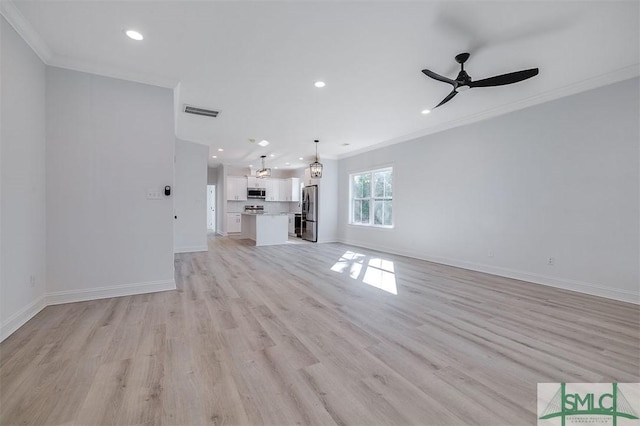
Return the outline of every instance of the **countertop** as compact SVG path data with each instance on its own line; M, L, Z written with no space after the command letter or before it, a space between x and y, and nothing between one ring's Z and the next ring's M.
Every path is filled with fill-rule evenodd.
M285 212L267 213L269 212L259 213L252 213L242 212L243 215L258 216L274 216L287 215L290 213Z

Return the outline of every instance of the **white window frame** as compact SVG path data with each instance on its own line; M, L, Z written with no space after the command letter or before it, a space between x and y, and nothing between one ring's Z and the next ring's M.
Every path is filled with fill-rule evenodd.
M392 210L393 211L393 196L380 198L374 196L374 174L378 172L390 171L393 179L394 173L393 166L389 165L390 166L380 167L375 169L367 170L355 171L349 174L349 179L348 183L349 187L349 214L348 221L349 225L376 228L385 228L389 229L394 227L395 213L392 214L392 220L390 225L383 225L374 223L375 200L385 200L391 202ZM371 174L369 197L363 198L356 198L359 200L369 200L369 223L359 223L353 221L354 215L354 200L357 200L354 196L353 186L354 176L362 175L365 174ZM392 193L393 189L393 182L392 185Z

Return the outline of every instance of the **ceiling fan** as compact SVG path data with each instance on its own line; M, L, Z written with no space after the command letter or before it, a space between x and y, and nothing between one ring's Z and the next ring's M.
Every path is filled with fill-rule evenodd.
M539 69L535 68L509 73L487 78L481 80L473 81L464 69L464 64L471 55L468 53L461 53L455 56L455 60L461 65L461 70L455 80L445 77L427 69L423 69L422 72L429 77L452 85L453 89L435 108L439 107L452 99L458 92L458 90L466 90L470 88L497 86L506 85L522 81L530 78L538 74Z

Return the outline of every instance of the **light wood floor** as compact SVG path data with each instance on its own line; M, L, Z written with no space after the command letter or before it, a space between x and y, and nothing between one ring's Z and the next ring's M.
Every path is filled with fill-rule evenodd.
M639 382L640 348L639 307L632 305L338 244L253 247L246 241L212 236L208 253L176 255L177 291L118 298L48 307L0 345L0 424L107 424L136 425L263 424L278 425L309 424L370 425L435 424L535 425L537 382ZM397 295L372 287L383 277L390 286L395 278Z

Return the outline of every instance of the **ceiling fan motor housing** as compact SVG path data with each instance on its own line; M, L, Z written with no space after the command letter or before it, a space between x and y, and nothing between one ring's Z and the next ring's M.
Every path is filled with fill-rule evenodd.
M459 84L460 85L468 85L472 80L470 76L468 75L466 71L462 70L461 70L458 75L456 79L456 80Z

